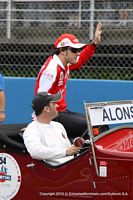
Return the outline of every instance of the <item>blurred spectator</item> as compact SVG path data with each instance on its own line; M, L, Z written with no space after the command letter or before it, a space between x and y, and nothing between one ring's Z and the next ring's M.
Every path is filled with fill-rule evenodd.
M48 10L49 8L47 3L43 2L29 2L28 8L29 12L29 17L30 15L29 19L31 20L31 25L34 26L44 26L42 25L49 27L52 25L52 22L48 20L52 20L54 19L52 11L52 8L50 13Z
M110 10L113 9L113 2L111 1L107 1L104 5L104 9L106 9L105 16L104 15L105 21L106 19L105 25L110 25L113 23L110 21L114 19L114 13Z
M0 122L4 121L5 117L5 99L4 86L4 82L3 77L0 73Z
M68 25L70 27L74 27L72 28L77 27L79 26L79 21L78 23L79 17L77 13L71 13L68 18L69 18L68 21L69 22Z
M43 19L42 4L39 2L32 2L34 3L30 2L29 1L28 8L29 12L30 20L32 20L31 25L34 26L38 26L38 25L42 23L38 21Z
M96 1L95 4L95 9L97 9L97 11L95 13L95 19L98 20L99 20L99 19L104 21L104 25L108 26L111 25L112 25L112 20L114 20L115 16L115 14L112 10L114 6L114 2L110 0L106 1L102 1L102 4L101 1Z
M13 22L11 23L15 26L21 26L26 25L26 22L24 21L26 16L26 12L23 10L27 9L27 3L21 2L16 2L12 3L12 16Z
M118 20L120 20L120 23L119 21L118 26L126 26L127 24L128 15L128 11L126 10L128 7L128 2L124 1L119 1L121 2L116 2L116 7L118 10Z
M81 23L82 27L87 27L87 29L89 25L90 27L90 18L91 14L90 9L90 1L84 1L86 2L82 2L82 9L85 11L82 11L82 22ZM95 13L94 14L95 16Z
M0 2L0 25L2 26L6 24L5 20L6 18L6 9L7 3L5 2Z

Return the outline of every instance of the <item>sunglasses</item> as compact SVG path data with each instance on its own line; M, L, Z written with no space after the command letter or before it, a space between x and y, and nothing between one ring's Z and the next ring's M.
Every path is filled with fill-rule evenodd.
M68 49L73 53L81 52L82 50L82 48L78 48L77 50L77 48L69 47Z

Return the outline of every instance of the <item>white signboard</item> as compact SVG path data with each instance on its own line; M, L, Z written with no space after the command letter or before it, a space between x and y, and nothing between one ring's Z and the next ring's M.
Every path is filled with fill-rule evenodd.
M133 104L120 104L116 105L107 105L99 107L98 106L94 107L88 107L88 110L90 114L90 117L91 125L94 126L98 125L111 124L126 123L133 122Z

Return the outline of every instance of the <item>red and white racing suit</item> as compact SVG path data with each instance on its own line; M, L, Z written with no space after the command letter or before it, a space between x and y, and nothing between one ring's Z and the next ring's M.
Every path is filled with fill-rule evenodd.
M71 64L73 65L68 64L67 66L63 66L62 62L61 61L57 55L50 56L46 61L42 67L39 73L36 81L35 90L35 95L39 92L47 92L51 94L55 94L59 92L63 93L62 94L62 97L58 104L59 118L61 113L62 114L63 114L62 120L58 119L58 121L62 123L68 132L72 132L76 130L74 126L73 131L70 127L75 123L77 124L80 123L79 127L80 125L79 132L81 127L83 133L87 127L86 120L85 116L80 114L76 113L76 116L73 111L72 114L69 110L69 114L68 119L64 113L68 113L66 109L67 108L66 99L66 83L68 79L69 75L69 70L79 69L88 62L88 60L92 57L95 52L96 48L96 46L92 44L89 44L84 48L80 54L76 64ZM78 129L78 125L76 125L76 129ZM68 129L68 125L69 123L69 128ZM70 125L71 121L72 125ZM79 136L79 134L76 135Z
M68 65L64 67L62 63L57 55L50 56L46 61L42 67L37 78L35 88L35 94L37 94L39 92L47 92L53 94L60 92L62 93L62 98L58 103L58 111L65 111L67 106L66 101L66 83L68 79L69 75L69 70L80 69L83 65L87 63L88 60L92 57L95 52L96 48L97 47L92 44L88 45L87 45L85 49L80 53L77 63L72 65Z

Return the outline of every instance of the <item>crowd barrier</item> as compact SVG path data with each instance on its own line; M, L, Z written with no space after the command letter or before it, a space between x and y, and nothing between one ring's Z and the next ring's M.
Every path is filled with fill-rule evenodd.
M67 84L67 99L68 109L79 112L84 113L84 101L89 102L100 102L104 101L125 100L132 100L133 98L133 81L129 81L107 80L88 80L74 79L70 79ZM6 120L3 122L6 124L10 124L27 123L31 121L31 116L32 110L31 105L31 101L33 97L34 93L35 78L21 78L5 77L5 82L6 104Z

